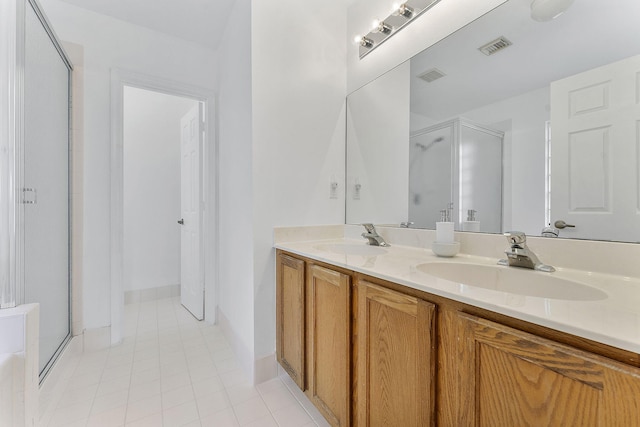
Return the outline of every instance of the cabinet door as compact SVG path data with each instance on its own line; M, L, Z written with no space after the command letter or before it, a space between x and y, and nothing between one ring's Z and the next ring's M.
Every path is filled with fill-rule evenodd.
M350 420L350 276L316 265L310 265L307 274L307 320L308 334L307 339L308 397L332 426L349 426Z
M357 416L358 426L424 426L433 425L435 381L434 346L434 318L435 306L425 301L363 281L358 284L357 343L358 371Z
M277 360L301 389L305 389L305 368L304 364L305 344L305 265L304 261L285 255L280 254L277 261L276 310Z
M457 412L457 417L448 421L455 425L493 426L498 425L525 426L623 426L640 425L640 371L634 368L517 330L465 314L458 314L457 328L446 332L457 333L459 363L447 366L450 373L449 379L457 378L458 382L452 390L457 396L439 400L453 406L452 414Z

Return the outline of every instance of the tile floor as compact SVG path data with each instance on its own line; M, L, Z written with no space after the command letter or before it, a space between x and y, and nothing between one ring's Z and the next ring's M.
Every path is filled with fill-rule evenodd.
M75 354L67 365L68 374L56 384L58 393L51 393L41 420L41 427L110 426L198 426L307 427L326 424L311 407L308 413L294 395L298 391L286 386L287 379L277 378L253 387L245 377L219 327L195 320L180 304L178 297L125 305L125 338L121 344L102 351Z

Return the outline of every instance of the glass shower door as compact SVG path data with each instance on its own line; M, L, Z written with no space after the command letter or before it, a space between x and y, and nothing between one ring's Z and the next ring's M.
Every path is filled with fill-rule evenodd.
M25 31L24 112L24 172L22 197L24 205L24 303L36 302L40 304L40 376L44 376L70 336L69 230L69 90L70 70L45 26L29 3L26 4Z

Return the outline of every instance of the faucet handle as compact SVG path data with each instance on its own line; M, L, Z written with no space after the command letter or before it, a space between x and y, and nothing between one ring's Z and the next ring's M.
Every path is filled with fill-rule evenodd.
M524 232L518 231L508 231L510 232L505 232L504 235L507 239L511 245L518 245L526 243L526 235Z

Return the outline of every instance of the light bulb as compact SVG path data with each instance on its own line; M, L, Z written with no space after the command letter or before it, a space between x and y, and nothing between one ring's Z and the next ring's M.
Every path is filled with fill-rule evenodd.
M409 5L408 7L407 3L404 3L399 6L398 10L398 14L408 19L412 18L414 10Z
M354 43L359 44L360 44L362 40L362 36L358 35L356 35L353 40L354 40Z
M372 28L371 26L372 31L377 32L380 24L380 20L376 19L375 18L372 22Z
M373 40L366 37L360 37L357 41L358 44L363 47L370 49L373 47L374 43L374 41Z

